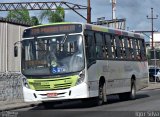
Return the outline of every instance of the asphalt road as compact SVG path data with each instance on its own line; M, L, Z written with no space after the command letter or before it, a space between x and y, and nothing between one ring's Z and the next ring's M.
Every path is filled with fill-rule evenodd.
M92 104L85 103L85 104L80 102L82 101L67 102L62 104L58 104L54 106L54 107L50 109L46 109L41 105L34 107L24 108L16 110L13 111L18 112L19 115L28 117L29 116L35 116L42 117L40 116L60 117L102 117L100 116L107 117L116 117L114 116L123 117L160 117L160 89L155 89L157 90L146 90L137 92L136 99L134 100L123 101L119 100L118 96L114 95L115 96L108 96L108 103L105 104L101 106L96 106ZM159 112L157 112L155 111L159 111Z

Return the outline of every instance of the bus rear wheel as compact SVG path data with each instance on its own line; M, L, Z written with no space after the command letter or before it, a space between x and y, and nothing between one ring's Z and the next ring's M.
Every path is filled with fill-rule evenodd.
M129 95L129 97L132 101L133 100L136 98L136 86L135 81L133 81L131 87L131 91Z
M134 79L131 83L131 91L129 92L124 93L120 93L119 96L120 100L134 100L136 97L136 86L135 81Z

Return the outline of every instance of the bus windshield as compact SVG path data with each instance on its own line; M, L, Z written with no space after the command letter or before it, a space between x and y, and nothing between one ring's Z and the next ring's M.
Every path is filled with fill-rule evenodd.
M82 35L61 35L59 36L45 36L37 37L26 39L22 41L22 73L25 75L58 75L66 73L76 72L81 71L84 67L84 57L83 52Z

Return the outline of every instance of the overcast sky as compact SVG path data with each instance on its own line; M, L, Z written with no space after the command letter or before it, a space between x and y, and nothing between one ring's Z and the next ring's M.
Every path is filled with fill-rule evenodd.
M147 14L150 18L151 16L151 7L153 7L154 11L154 17L159 14L159 18L155 20L154 21L154 30L156 30L160 31L160 0L117 0L116 7L116 16L118 19L125 18L126 18L126 27L129 27L130 30L151 30L151 20L147 19ZM106 17L107 20L110 20L112 16L112 12L110 0L91 0L92 16L92 22L98 21L97 20L97 18L100 17ZM86 21L72 11L66 11L66 12L65 20L67 21L84 22ZM83 5L87 6L87 0L62 0L69 2ZM55 1L53 0L7 0L7 2L21 2L46 1ZM86 10L84 10L78 11L85 16L86 16ZM32 10L31 15L36 15L36 16L40 13L38 12L33 12ZM4 12L0 14L0 16L4 16L8 13ZM6 2L6 0L0 0L0 2ZM57 1L62 1L60 0L54 0Z

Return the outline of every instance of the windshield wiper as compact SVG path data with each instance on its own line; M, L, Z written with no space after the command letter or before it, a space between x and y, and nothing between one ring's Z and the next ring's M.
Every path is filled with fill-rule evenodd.
M65 34L64 39L63 37L62 43L64 44L68 36L68 34Z

